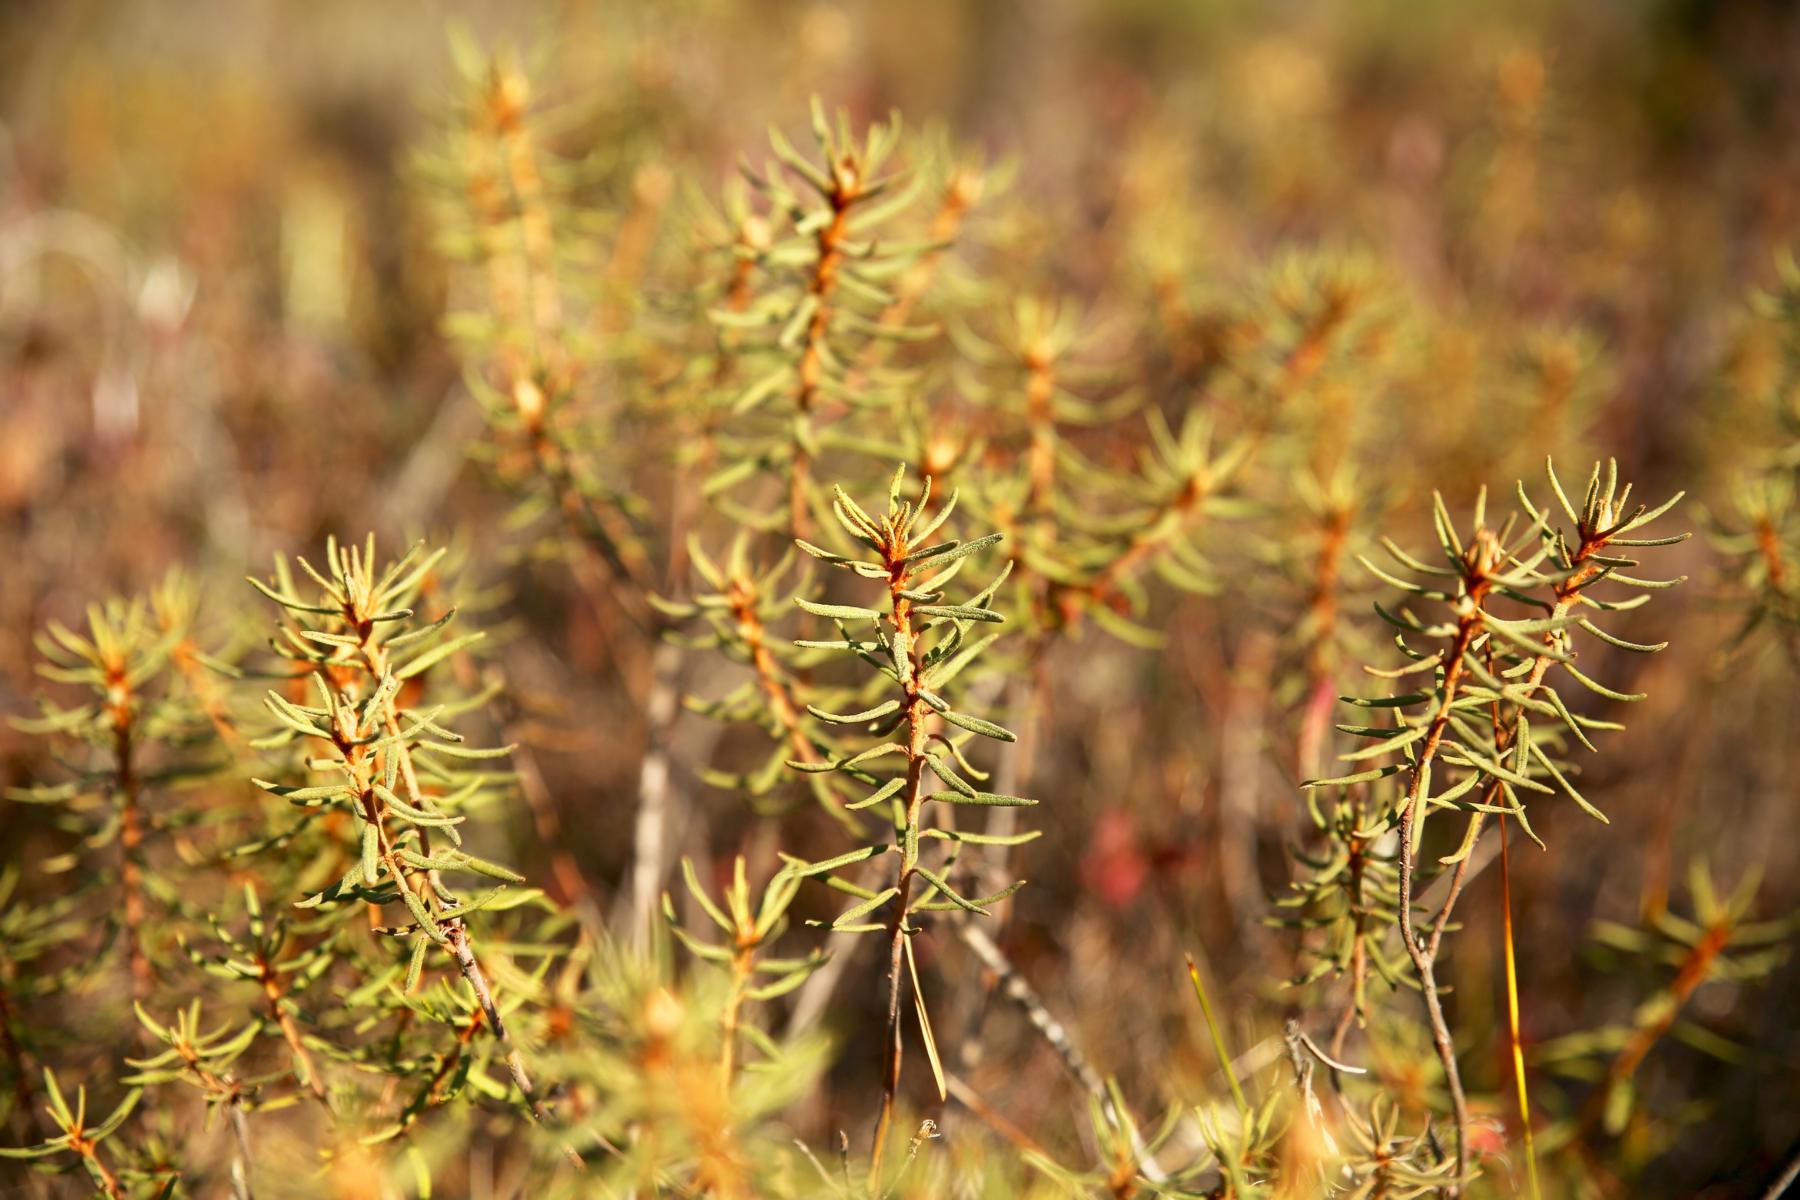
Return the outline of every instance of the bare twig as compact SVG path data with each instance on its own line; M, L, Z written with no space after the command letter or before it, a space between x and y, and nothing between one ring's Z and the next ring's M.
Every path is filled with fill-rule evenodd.
M674 791L668 748L668 735L678 711L680 651L673 643L661 642L653 652L651 666L652 678L644 712L648 744L639 768L637 812L634 827L634 846L628 926L634 944L648 945L650 922L655 911L668 856L666 843Z

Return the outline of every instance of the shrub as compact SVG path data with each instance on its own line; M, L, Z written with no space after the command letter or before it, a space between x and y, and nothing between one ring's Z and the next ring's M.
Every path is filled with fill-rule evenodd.
M1106 220L1082 224L1032 161L990 160L946 131L811 106L807 137L772 128L763 157L721 183L646 64L632 88L547 106L525 58L452 35L458 86L414 156L405 186L431 217L445 337L462 382L429 427L381 435L335 420L300 420L256 496L305 506L267 572L224 550L36 634L42 693L21 732L0 901L0 1157L21 1194L51 1194L65 1172L104 1196L1420 1196L1653 1194L1669 1161L1688 1176L1781 1178L1763 1120L1792 1116L1791 1086L1739 1129L1728 1105L1785 1053L1791 888L1761 886L1792 854L1754 795L1793 777L1776 705L1794 670L1800 279L1789 260L1733 316L1716 384L1764 430L1632 428L1610 341L1538 294L1552 286L1615 303L1602 282L1548 273L1557 215L1538 206L1544 62L1524 49L1498 62L1478 188L1461 197L1457 303L1443 303L1391 247L1280 236L1222 267L1175 133L1151 128L1113 160ZM1246 198L1280 212L1289 168L1245 127ZM1707 499L1637 500L1612 453ZM1244 96L1300 105L1314 76L1268 44L1252 54L1299 90Z

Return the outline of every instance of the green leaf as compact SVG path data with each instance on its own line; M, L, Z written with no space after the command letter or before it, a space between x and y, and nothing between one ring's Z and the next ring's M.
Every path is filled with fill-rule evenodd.
M934 570L978 552L1002 541L1005 535L997 532L964 542L949 541L915 551L905 557L902 561L910 564L932 562Z
M886 853L893 849L892 845L883 844L865 847L825 860L809 862L784 855L783 858L797 877L810 877L836 870L844 866Z
M962 605L916 605L911 611L916 615L934 619L948 619L983 622L999 623L1004 621L1004 616L992 610Z
M1604 697L1621 702L1637 702L1646 698L1646 693L1627 694L1616 691L1601 684L1582 673L1570 663L1562 663L1563 668L1581 684L1590 690Z
M460 918L472 913L493 907L507 892L507 887L503 884L484 893L475 899L443 910L440 916L445 920Z
M979 791L964 793L960 791L938 791L928 795L925 799L935 802L965 805L1000 807L1025 807L1038 805L1040 801L1016 796Z
M108 1136L119 1128L137 1105L142 1095L142 1089L133 1088L115 1109L102 1123L94 1128L87 1136L91 1141L98 1141Z
M1396 764L1345 776L1301 781L1301 788L1313 788L1331 786L1344 786L1356 783L1368 782L1387 777L1406 769L1407 764Z
M705 961L723 964L730 962L733 956L731 951L723 947L709 944L698 939L679 926L671 923L670 930L675 936L689 951Z
M508 756L517 748L515 743L497 747L472 747L450 743L429 740L419 742L416 747L419 751L451 757L466 759L496 759Z
M809 614L837 620L879 620L883 615L879 610L847 605L821 604L797 596L793 599L796 605Z
M1667 647L1669 643L1665 641L1653 644L1634 643L1614 636L1600 629L1585 617L1577 621L1579 627L1606 643L1625 650L1640 653L1655 653Z
M1087 610L1090 617L1103 631L1129 645L1148 650L1160 650L1166 645L1167 639L1165 635L1136 623L1104 604L1096 604Z
M681 862L684 881L690 893L706 915L711 920L722 930L728 933L734 932L735 926L715 904L699 881L692 859L684 856Z
M293 597L277 592L254 577L246 576L246 580L271 600L291 611L343 617L343 610L339 608L309 605Z
M1044 835L1042 830L1035 830L1017 834L1004 835L980 833L957 830L929 829L921 832L922 837L935 838L976 845L1013 846L1021 845L1037 839Z
M806 705L807 711L821 720L835 724L859 724L873 721L900 710L903 704L897 699L890 699L869 709L849 714L834 714L811 704Z
M364 824L361 836L361 862L363 878L372 886L378 881L380 860L379 849L379 828L373 824Z
M487 634L481 630L461 636L433 647L412 660L395 672L395 678L401 680L408 679L426 670L451 655L484 638Z
M814 959L809 960L780 979L765 985L747 989L745 994L749 999L760 1001L775 999L792 991L806 981L817 967L830 959L828 955L820 955Z
M796 538L795 543L801 550L812 556L834 565L850 563L860 561L827 550L803 539Z
M946 902L925 902L913 906L915 911L949 911L970 905L983 915L991 915L987 910L989 906L1008 898L1024 887L1027 881L1020 880L990 895L965 900Z
M1566 794L1591 816L1603 823L1610 823L1609 818L1577 791L1540 746L1534 743L1529 748L1531 754Z
M296 902L294 906L298 908L315 908L325 903L334 901L355 890L363 881L364 866L359 857L336 883L306 899Z
M903 775L890 780L865 799L844 805L848 810L862 810L876 805L892 797L906 786L907 779Z
M1348 696L1338 696L1339 701L1353 706L1381 708L1390 707L1400 708L1418 706L1434 698L1429 693L1412 693L1398 696L1367 698Z
M426 908L423 902L413 890L403 886L400 891L400 896L420 928L434 942L440 945L449 945L447 936Z
M890 886L869 899L844 911L831 921L830 926L835 929L841 929L878 909L889 900L897 896L899 892L899 888Z
M456 868L479 874L511 883L525 883L525 877L512 869L482 858L456 850L453 854Z
M416 938L411 951L404 989L409 994L416 990L419 982L425 957L431 943L428 938Z
M950 723L984 736L1004 742L1011 743L1017 740L1015 734L996 724L974 716L945 709L940 715Z
M935 888L947 897L954 906L966 911L983 915L992 915L986 910L966 899L949 886L945 880L920 864L913 868Z

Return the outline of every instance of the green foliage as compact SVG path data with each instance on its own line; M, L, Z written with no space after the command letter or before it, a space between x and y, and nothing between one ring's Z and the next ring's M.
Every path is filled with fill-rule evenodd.
M1580 1105L1550 1128L1545 1140L1555 1146L1602 1131L1610 1138L1622 1138L1630 1125L1643 1127L1659 1121L1679 1122L1682 1115L1647 1113L1639 1079L1639 1067L1665 1036L1722 1065L1742 1063L1747 1050L1687 1011L1695 993L1710 984L1739 988L1763 982L1788 959L1800 919L1792 914L1772 920L1751 919L1761 879L1754 875L1742 881L1730 896L1720 896L1705 862L1696 859L1687 874L1692 916L1665 911L1653 915L1642 929L1602 920L1592 929L1594 959L1609 973L1643 975L1650 981L1628 1022L1580 1031L1537 1047L1535 1058L1549 1070L1566 1079L1590 1085Z
M1485 522L1485 492L1476 501L1473 531L1459 536L1440 497L1434 515L1443 566L1419 560L1388 541L1383 546L1402 569L1436 584L1397 577L1364 559L1367 569L1420 601L1444 606L1443 616L1376 607L1383 619L1400 631L1394 641L1410 664L1378 675L1403 682L1429 672L1430 689L1351 700L1354 705L1390 716L1391 724L1337 727L1372 744L1345 757L1358 762L1400 754L1402 762L1311 785L1342 785L1402 775L1405 789L1392 801L1391 817L1406 822L1408 854L1416 852L1431 810L1471 811L1470 831L1451 863L1466 855L1485 813L1510 814L1530 834L1522 793L1564 794L1597 819L1606 820L1574 787L1560 749L1565 740L1595 750L1588 732L1620 728L1615 723L1575 716L1555 683L1564 678L1608 700L1627 703L1644 697L1608 688L1575 667L1574 635L1578 631L1614 648L1649 655L1667 646L1632 642L1605 632L1587 616L1636 609L1655 592L1682 582L1630 576L1639 561L1618 552L1677 543L1689 536L1627 537L1670 509L1679 496L1653 509L1628 507L1630 485L1619 488L1615 463L1604 474L1596 463L1579 509L1570 502L1552 467L1546 467L1550 486L1572 530L1557 529L1550 509L1538 509L1520 486L1520 513L1493 530ZM1602 583L1621 585L1632 595L1604 600L1588 593ZM1431 791L1433 765L1450 767L1448 786L1434 796ZM1500 615L1510 603L1519 615ZM1430 652L1413 643L1438 643Z
M536 85L554 66L452 35L456 88L413 166L445 274L441 328L463 381L423 434L330 430L305 482L306 516L216 549L341 524L455 526L457 550L326 541L322 560L281 556L231 603L182 574L37 635L45 683L18 771L28 847L0 870L0 1157L85 1176L102 1195L517 1195L1449 1197L1636 1190L1705 1105L1640 1066L1668 1041L1735 1068L1755 1053L1745 1006L1690 1002L1780 978L1796 921L1761 917L1754 877L1719 894L1703 859L1689 877L1691 916L1669 912L1648 881L1713 763L1649 745L1707 716L1666 702L1708 657L1707 694L1751 705L1750 657L1783 688L1795 659L1800 275L1787 261L1738 331L1771 355L1747 397L1778 436L1721 482L1672 420L1629 437L1614 421L1633 352L1611 291L1537 278L1561 246L1536 245L1533 56L1502 73L1481 195L1446 171L1446 226L1428 272L1368 239L1323 237L1254 129L1299 129L1313 89L1350 111L1374 102L1272 46L1238 46L1254 69L1229 173L1249 203L1294 214L1253 230L1183 160L1189 129L1151 128L1066 174L1103 173L1106 212L1063 212L1052 172L989 164L946 135L812 106L808 139L770 128L767 155L720 185L698 163L731 157L660 90L669 64L632 42L593 97ZM1598 921L1589 963L1558 980L1581 1010L1535 994L1558 964L1536 908L1566 899L1510 859L1517 829L1560 865L1597 847L1647 878L1640 922ZM1549 460L1598 439L1715 497L1710 548L1687 547L1606 459L1571 491ZM1674 653L1636 623L1695 563L1710 566L1731 635L1676 612ZM1379 207L1418 203L1406 159L1437 154L1436 130L1397 130ZM1504 518L1468 480L1543 460L1546 490L1519 486ZM1224 945L1191 1013L1173 960L1218 931ZM48 1064L124 1098L94 1126ZM465 449L506 507L454 486ZM1427 498L1434 549L1415 555L1399 539ZM1720 753L1766 751L1749 721ZM793 48L832 43L833 12ZM1656 770L1673 800L1636 799ZM1655 693L1629 737L1619 712ZM1498 898L1472 882L1497 861ZM1463 525L1443 495L1475 496Z
M881 807L888 813L895 843L871 845L821 862L789 861L789 868L802 878L816 878L860 901L833 918L831 929L857 931L904 928L912 913L961 910L975 913L1017 891L1017 883L993 895L969 899L946 882L963 845L992 844L992 839L927 820L927 804L982 807L1031 805L1035 801L976 788L986 777L963 753L976 736L1009 743L1015 736L1000 725L953 706L946 693L992 643L994 635L971 635L979 626L1002 622L1002 615L987 606L1011 567L961 603L946 603L948 585L977 552L998 540L996 534L968 541L932 539L956 507L955 493L927 518L931 487L928 479L916 501L902 499L906 472L895 473L884 515L873 518L840 489L834 492L833 517L848 536L873 556L845 556L801 540L796 543L810 555L860 577L886 584L881 608L821 603L797 596L794 603L806 614L833 622L838 638L810 639L803 644L861 662L875 673L875 689L859 694L870 705L855 712L834 712L809 704L811 715L832 728L860 727L861 735L852 743L828 736L823 764L790 759L793 770L837 772L872 790L846 807L853 810ZM893 852L900 856L893 886L874 892L847 879L846 868ZM948 842L932 868L924 864L921 839ZM867 920L897 899L886 925ZM1020 844L1034 835L1004 835L999 844ZM944 786L928 791L927 775Z
M54 1073L46 1067L43 1077L47 1108L56 1132L41 1144L20 1148L0 1147L0 1157L15 1159L48 1159L65 1153L75 1155L76 1161L70 1166L78 1166L84 1170L98 1194L114 1197L123 1196L121 1178L101 1152L101 1145L119 1131L141 1100L142 1088L132 1088L105 1119L89 1125L87 1111L87 1088L77 1088L76 1104L71 1108ZM173 1194L175 1181L172 1177L158 1192L159 1197Z

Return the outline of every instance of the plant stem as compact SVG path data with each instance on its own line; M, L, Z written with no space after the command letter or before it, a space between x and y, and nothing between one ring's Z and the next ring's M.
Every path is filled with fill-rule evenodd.
M152 969L143 945L143 930L146 914L142 868L143 829L139 783L134 762L133 711L130 685L121 666L108 668L107 689L108 706L113 726L115 779L120 801L119 841L121 854L120 878L123 895L122 910L133 999L141 1001L147 998L152 984Z
M1248 1121L1250 1113L1249 1106L1233 1068L1231 1058L1213 1011L1195 959L1190 954L1185 956L1188 973L1201 1008L1221 1069L1224 1074L1241 1117Z
M735 1045L741 1018L741 1012L752 971L755 947L751 945L740 945L732 956L730 986L722 1021L723 1040L720 1067L723 1100L728 1103L735 1070Z
M504 1050L504 1058L513 1081L527 1101L534 1116L541 1122L549 1121L549 1113L537 1095L519 1052L496 1006L484 972L472 949L462 918L454 918L443 926L452 953L464 978L473 990L489 1027Z
M1467 1102L1456 1063L1454 1044L1442 1007L1434 967L1448 921L1467 876L1468 854L1457 861L1447 897L1426 943L1421 941L1414 928L1412 913L1416 856L1417 824L1424 806L1423 784L1446 731L1471 646L1481 630L1482 609L1492 585L1490 575L1498 552L1486 530L1479 530L1464 563L1466 593L1454 640L1445 658L1441 699L1409 777L1400 830L1399 919L1403 943L1415 968L1438 1056L1443 1068L1455 1120L1456 1181L1445 1189L1450 1196L1459 1195L1467 1167ZM1582 590L1605 573L1590 559L1616 531L1584 529L1578 550L1571 556L1571 574L1556 585L1551 620L1563 618L1578 601ZM1537 691L1554 660L1544 653L1535 657L1523 690L1526 697ZM1494 718L1496 753L1503 757L1517 735L1517 720L1503 727L1496 707ZM1470 841L1478 836L1482 813L1473 818ZM1486 799L1491 801L1499 788L1499 780L1491 781ZM1545 635L1547 643L1556 636L1553 630Z
M1415 930L1412 915L1416 849L1416 824L1424 806L1423 788L1429 767L1441 745L1464 669L1465 655L1480 626L1480 602L1487 588L1484 579L1470 585L1470 610L1459 619L1458 629L1444 665L1443 695L1412 770L1401 816L1398 914L1402 941L1415 968L1433 1039L1451 1101L1454 1124L1454 1150L1457 1182L1446 1187L1448 1195L1458 1195L1466 1169L1468 1108L1456 1060L1454 1043L1445 1018L1434 973L1436 945L1435 935L1429 951ZM1457 892L1453 885L1450 904Z
M1350 513L1344 506L1334 505L1326 515L1306 609L1308 702L1298 740L1298 760L1303 778L1317 776L1320 756L1330 725L1330 705L1334 697L1334 640L1339 612L1338 593L1341 577L1341 561L1346 547Z
M1504 959L1508 1002L1508 1024L1511 1060L1515 1079L1523 1144L1527 1167L1529 1194L1532 1200L1539 1200L1541 1195L1520 1032L1520 1015L1513 921L1506 817L1501 814L1499 821L1500 838Z
M1367 872L1368 841L1355 836L1354 828L1361 828L1364 823L1359 819L1347 838L1347 869L1350 879L1350 895L1354 918L1354 929L1350 960L1350 996L1334 1029L1331 1045L1331 1057L1341 1061L1346 1040L1352 1026L1364 1011L1368 962L1365 887ZM1334 1071L1331 1078L1336 1082L1339 1075ZM1355 811L1360 815L1363 810L1359 806Z
M234 1100L230 1105L230 1117L237 1149L232 1168L232 1180L235 1200L254 1200L249 1180L252 1158L247 1123L241 1104Z
M276 1023L294 1059L294 1064L310 1089L320 1100L327 1100L327 1092L313 1059L304 1044L299 1030L291 1017L282 1006L283 993L277 972L269 961L262 960L258 962L260 984L272 1018Z
M869 1187L872 1194L878 1188L882 1161L900 1080L903 1046L900 994L908 911L917 850L916 832L923 798L923 780L928 763L926 750L931 710L920 693L916 643L911 614L912 601L899 594L908 587L910 574L904 562L905 547L899 546L890 555L891 619L897 635L905 638L908 651L901 682L906 694L907 754L907 780L903 795L905 819L896 882L899 894L892 900L888 931L888 974L887 1035L883 1076L883 1093L871 1160Z
M828 199L832 208L832 218L816 235L817 256L808 285L808 293L814 303L798 368L795 428L789 477L790 533L796 537L806 537L809 527L810 456L800 433L809 423L819 395L825 367L826 339L830 325L830 301L837 285L851 209L862 196L862 181L855 162L848 159L830 165L833 187Z
M1042 512L1050 506L1055 479L1056 457L1056 433L1052 408L1056 385L1056 358L1048 348L1035 346L1028 349L1024 357L1027 374L1025 402L1029 434L1027 457L1028 490L1026 504L1027 512Z
M678 712L679 686L677 681L681 660L680 648L666 641L657 644L652 654L650 687L644 708L647 746L639 767L631 885L630 936L638 947L647 947L667 853L666 841L673 796L672 769L667 744L670 728Z
M442 924L443 937L465 981L469 984L496 1040L501 1044L509 1073L539 1123L548 1123L550 1114L538 1096L516 1046L495 1003L487 978L474 952L462 917L452 917ZM396 698L390 693L383 703L381 717L398 770L409 801L417 807L425 803L408 747L401 735ZM387 832L382 812L372 791L364 791L372 810L368 818L378 831L380 854L390 875L402 892L413 890L408 868L401 862ZM359 620L352 612L353 625L364 630L361 652L370 675L378 682L390 674L386 649L367 640L373 623ZM440 899L442 891L433 871L422 872L429 894ZM578 1153L565 1145L564 1154L578 1169L585 1166ZM429 841L421 829L421 848L429 855Z
M728 593L731 614L749 656L751 666L769 709L783 733L796 760L810 764L821 763L822 757L803 723L800 705L767 642L767 631L757 610L757 598L752 591L753 585L734 579ZM843 809L844 798L828 776L814 775L837 806L831 809L832 815L854 830L858 829L854 815Z
M78 1131L71 1134L70 1148L79 1155L100 1192L111 1200L125 1200L126 1195L117 1177L99 1155L97 1143L87 1139Z

